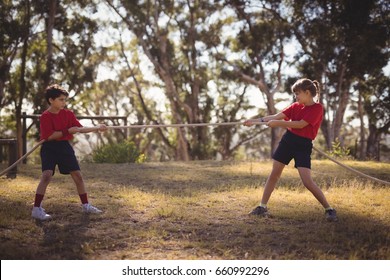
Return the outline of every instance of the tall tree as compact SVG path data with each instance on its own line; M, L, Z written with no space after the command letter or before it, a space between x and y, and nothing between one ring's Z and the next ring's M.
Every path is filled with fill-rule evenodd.
M3 1L1 5L0 14L0 87L0 108L4 107L7 104L9 104L9 98L5 95L6 83L9 82L10 76L10 70L20 48L23 43L29 36L29 30L28 25L30 24L28 16L29 8L28 0L26 3L22 2L15 3L11 1Z
M206 37L215 38L208 28L206 23L213 13L221 8L217 3L212 4L206 1L157 1L153 2L145 1L119 1L120 5L110 1L106 1L117 13L137 37L139 44L142 48L144 53L152 64L159 79L163 82L166 96L169 103L170 111L172 117L171 121L175 123L197 123L210 121L211 105L212 100L207 94L207 84L210 78L210 73L208 69L207 46L202 42ZM209 143L208 131L206 127L188 128L188 135L185 129L177 129L177 133L171 146L175 147L176 159L185 160L192 158L203 159L209 157L208 141Z
M0 83L0 109L2 104L13 104L15 109L16 135L18 142L18 150L19 156L22 152L22 135L21 114L23 102L28 94L26 91L26 83L25 76L28 59L29 40L31 35L31 22L32 17L30 9L30 1L21 1L16 3L8 2L3 4L1 13L5 12L1 25L4 32L1 35L1 66ZM12 66L16 70L14 75L10 74ZM8 96L4 95L5 91L9 92ZM18 63L12 64L18 59Z
M93 66L88 60L93 44L93 37L98 27L96 22L79 12L88 8L94 11L90 1L79 1L66 1L62 2L34 0L34 1L23 0L7 2L1 10L8 14L1 18L5 22L2 26L5 32L1 37L2 43L1 66L4 70L1 75L0 89L3 97L5 91L9 94L5 100L11 100L15 105L16 134L19 145L19 154L22 154L22 134L21 119L22 111L27 108L23 105L28 100L33 100L34 113L41 113L47 105L43 97L43 91L48 84L56 82L69 85L69 89L79 93L87 83L93 81L96 62ZM11 68L12 61L18 62Z
M360 93L363 97L363 105L368 117L368 127L369 133L367 138L366 153L365 157L371 159L380 160L379 156L380 142L382 136L390 134L390 78L380 73L377 77L373 77L365 81L360 83L358 88Z
M325 137L328 148L332 147L332 142L340 137L340 132L344 122L344 117L353 89L353 85L359 80L364 80L366 76L376 72L384 67L388 60L389 52L385 45L390 35L383 16L388 8L384 0L370 0L356 1L348 0L330 1L324 0L314 1L300 0L292 2L292 9L291 22L296 37L302 47L302 51L296 56L300 64L298 68L303 75L321 80L324 86L321 101L326 105L326 111L321 129Z
M267 109L267 115L277 114L275 94L279 92L283 89L283 84L282 75L285 64L285 45L288 43L291 36L290 28L286 20L280 16L283 12L283 7L279 1L264 1L258 2L252 1L233 0L227 1L234 10L241 27L235 39L229 38L231 47L227 52L219 52L217 56L220 60L225 62L227 69L233 67L233 72L240 77L243 82L257 87L264 99ZM273 128L271 131L271 153L276 147L282 131L278 128ZM230 51L235 52L240 59L228 59Z

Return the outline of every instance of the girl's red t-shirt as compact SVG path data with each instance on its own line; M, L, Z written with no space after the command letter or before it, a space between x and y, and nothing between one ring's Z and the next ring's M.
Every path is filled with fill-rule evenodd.
M46 110L40 117L40 140L46 139L54 133L54 132L59 131L73 127L77 126L78 127L82 127L82 126L72 111L66 109L62 109L56 114L50 112ZM69 140L73 139L73 134L68 134L56 140L56 141L60 141Z
M308 106L296 102L291 105L282 111L286 116L286 120L297 121L304 120L309 124L302 129L292 128L288 128L288 130L297 135L302 137L307 138L314 140L317 135L320 126L323 118L323 107L320 103L316 103L312 105Z

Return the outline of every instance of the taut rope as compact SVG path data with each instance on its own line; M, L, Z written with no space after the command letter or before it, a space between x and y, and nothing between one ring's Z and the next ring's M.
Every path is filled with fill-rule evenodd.
M354 173L369 179L383 184L387 184L390 185L390 182L379 179L368 175L363 173L344 164L331 157L322 151L318 149L313 146L313 149L330 160L348 170Z
M236 125L243 124L243 122L225 122L221 123L200 123L180 124L160 124L140 125L119 126L106 126L110 129L127 129L146 128L157 128L178 127L190 127L211 126L232 126ZM263 122L257 122L254 124L263 124Z
M163 124L141 125L119 126L107 126L108 129L125 129L146 128L154 128L175 127L189 127L210 126L232 126L240 124L243 124L243 122L225 122L221 123L203 123L181 124ZM20 158L14 163L0 173L0 177L4 175L18 164L40 146L46 140L42 140L36 144L32 149ZM254 122L254 124L262 124L262 122Z
M180 127L189 127L212 126L227 126L242 125L244 122L224 122L222 123L202 123L180 124L162 124L140 125L118 126L107 126L108 129L126 129L147 128L157 128ZM386 181L370 176L350 167L345 165L329 156L325 153L318 149L313 146L313 149L330 160L334 162L344 168L354 173L379 183L390 185L390 182ZM42 140L37 144L28 152L19 159L16 162L0 173L0 176L3 176L5 174L19 163L29 155L42 144L46 140ZM256 121L252 121L253 125L258 125L265 124L265 122Z

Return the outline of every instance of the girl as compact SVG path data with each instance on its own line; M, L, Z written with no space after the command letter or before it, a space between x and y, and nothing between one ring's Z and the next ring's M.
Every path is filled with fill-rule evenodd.
M312 81L306 78L299 80L291 87L297 101L278 114L267 116L260 119L261 122L265 122L268 127L279 127L288 128L273 155L273 167L266 183L260 205L249 213L253 215L266 216L268 215L267 203L285 166L293 159L302 181L305 187L309 190L325 209L325 216L328 221L337 221L336 209L331 208L323 193L313 180L311 176L311 163L312 141L317 135L323 116L323 108L321 104L314 101L314 97L319 96L319 90L320 86L317 80ZM250 126L259 120L246 120L243 125Z

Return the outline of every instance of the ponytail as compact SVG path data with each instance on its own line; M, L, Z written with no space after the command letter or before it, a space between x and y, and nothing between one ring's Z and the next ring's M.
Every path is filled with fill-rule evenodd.
M320 83L316 80L314 80L312 81L314 86L315 86L316 90L316 94L318 102L320 101Z
M320 83L316 80L312 80L305 78L304 78L296 81L291 88L291 89L293 92L297 92L301 90L304 91L309 90L312 96L315 97L317 96L319 103L320 97Z

